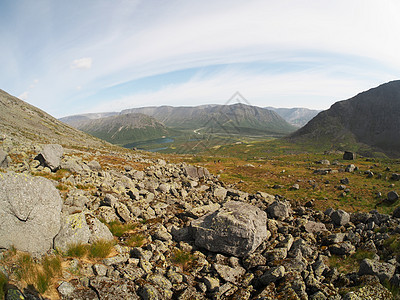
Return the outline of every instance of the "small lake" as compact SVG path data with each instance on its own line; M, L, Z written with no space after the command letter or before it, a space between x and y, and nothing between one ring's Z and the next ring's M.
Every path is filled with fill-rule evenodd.
M161 138L143 141L142 141L131 143L124 145L125 148L137 148L141 150L147 150L145 151L155 152L163 150L168 149L168 147L163 147L151 148L152 145L157 146L161 144L166 144L174 142L174 138L164 137L166 138Z

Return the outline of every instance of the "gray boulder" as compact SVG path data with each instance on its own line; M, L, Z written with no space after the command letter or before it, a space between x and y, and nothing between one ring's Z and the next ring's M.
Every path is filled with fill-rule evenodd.
M184 167L184 173L186 176L191 178L195 180L206 178L210 177L210 174L208 170L202 167L196 167L191 165Z
M380 262L376 260L366 259L365 259L361 261L358 274L361 275L376 275L382 283L383 282L392 278L395 272L396 268L396 266L389 263L384 262Z
M387 202L391 204L394 204L399 198L399 196L397 192L395 191L390 191L387 195Z
M60 168L61 161L62 155L63 157L64 150L62 146L57 144L48 144L43 147L43 149L36 158L36 160L39 160L42 166L48 167L53 171L55 171Z
M335 211L330 215L332 221L335 225L340 226L348 224L350 221L350 215L346 212L343 210L340 209Z
M290 208L288 203L279 201L275 201L268 207L267 211L269 215L273 218L279 218L283 219L289 217Z
M240 257L245 256L254 251L268 236L267 224L267 215L257 207L242 202L234 201L229 201L221 208L214 212L209 213L198 219L191 222L191 226L194 233L195 240L195 244L200 247L206 248L210 251L224 253Z
M90 214L80 213L70 215L66 216L62 219L62 224L61 229L57 236L54 239L54 248L60 250L64 252L67 251L69 246L73 244L77 244L81 243L83 244L92 243L96 241L101 239L106 240L112 240L113 236L107 227L96 218Z
M346 151L345 151L343 155L343 160L354 160L356 158L356 154L352 152Z
M13 245L19 250L29 252L35 255L42 255L53 246L53 239L60 229L61 219L62 200L59 193L50 180L40 177L34 177L24 174L19 174L12 172L0 173L0 218L1 222L0 233L0 248L8 248Z

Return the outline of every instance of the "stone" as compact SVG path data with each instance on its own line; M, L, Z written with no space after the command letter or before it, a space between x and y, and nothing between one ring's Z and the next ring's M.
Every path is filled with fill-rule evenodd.
M399 206L395 208L392 214L393 217L396 218L400 218L400 206Z
M198 246L213 252L223 253L239 257L245 256L254 251L268 236L267 224L267 217L265 213L256 207L246 203L235 201L228 201L223 207L200 218L191 222L191 226L193 230L195 239L195 244Z
M277 281L285 276L285 270L284 266L276 266L278 267L274 267L269 270L268 270L259 278L259 282L263 285L265 286L269 285L269 284Z
M6 152L2 150L0 150L0 168L6 168L9 166L9 162L12 160L10 158Z
M342 255L350 255L354 253L356 249L354 245L353 245L348 241L346 241L338 244L334 244L329 247L329 250L332 254L344 256Z
M340 226L342 226L348 224L350 221L350 215L346 212L344 210L338 209L340 210L336 210L330 215L331 219L335 225Z
M140 299L136 293L135 286L134 282L127 280L121 279L117 280L106 277L102 277L98 276L90 280L90 285L96 292L100 299ZM160 299L158 298L146 298L149 299Z
M323 231L327 231L327 230L324 224L320 222L310 221L308 221L304 226L306 231L309 233L318 233Z
M391 180L399 181L400 179L400 174L398 173L392 173L391 178Z
M98 172L99 172L103 169L102 168L98 161L93 160L91 161L86 165L90 168L90 170Z
M397 192L395 191L390 191L387 195L387 202L390 204L394 204L399 198L399 196Z
M220 277L226 281L235 284L239 283L242 276L246 273L245 269L239 266L234 268L224 265L215 263L217 264L212 265L217 272Z
M40 161L41 165L47 167L49 167L53 172L60 168L61 161L62 155L63 157L64 150L62 146L57 144L49 144L44 146L42 150L39 154L35 159Z
M205 276L203 279L204 282L206 286L208 291L210 292L214 292L215 291L219 288L220 284L219 280L216 278L208 276Z
M382 283L386 280L390 280L393 276L395 272L396 268L396 266L389 263L384 262L380 262L376 260L366 259L365 259L361 261L359 268L358 274L361 275L376 275Z
M19 174L12 172L0 173L0 218L1 222L0 239L0 248L9 248L13 246L19 250L28 252L35 255L41 255L53 247L53 239L59 231L61 226L61 218L62 200L59 193L50 180L40 177L34 177L24 174Z
M285 202L279 201L277 200L272 203L272 204L268 206L267 211L270 217L271 216L273 218L284 219L288 217L289 217L289 212L290 212L289 208L289 204L288 204Z
M113 240L113 236L108 227L91 214L82 212L62 217L62 225L60 231L54 239L54 248L60 250L64 252L67 251L69 246L73 244L85 243L92 243L98 240L105 240L109 241Z
M152 236L154 240L167 241L171 240L172 238L172 236L162 224L158 224L154 233Z
M345 300L356 300L377 299L393 299L393 295L392 294L389 290L379 283L378 284L370 285L365 285L352 292L347 293L342 299Z
M68 159L67 161L62 161L61 164L61 168L67 170L72 173L79 173L83 172L83 168L77 161L72 159Z
M195 180L204 179L205 179L211 176L208 170L202 167L196 167L191 165L184 167L184 172L186 176Z
M57 290L61 295L61 296L66 297L70 296L75 290L75 288L71 283L63 281L58 287Z
M62 220L62 225L60 231L57 235L54 240L54 248L62 251L66 252L71 245L76 244L87 244L91 235L90 229L86 222L85 213L77 213L71 215L65 216Z
M225 188L219 187L221 188L216 188L214 191L214 197L216 197L219 201L223 201L225 198L227 194L227 190Z
M349 172L351 173L355 171L356 170L356 166L353 164L349 164L351 165L347 165L345 169L345 172Z
M356 154L353 152L345 151L343 155L343 160L354 160L356 158Z
M94 265L93 266L93 270L95 274L95 275L100 276L105 276L107 274L107 270L108 270L107 266L106 266L102 264L96 264Z

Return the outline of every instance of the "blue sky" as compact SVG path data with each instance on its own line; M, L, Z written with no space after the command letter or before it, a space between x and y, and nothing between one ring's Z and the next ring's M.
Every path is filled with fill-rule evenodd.
M223 104L238 90L252 105L282 107L305 107L324 110L337 101L349 98L360 92L388 81L398 79L400 72L400 17L400 0L334 0L278 0L211 0L196 1L192 0L113 0L68 0L0 0L0 88L36 106L57 117L88 112L117 111L133 107L166 105L187 106L206 104Z

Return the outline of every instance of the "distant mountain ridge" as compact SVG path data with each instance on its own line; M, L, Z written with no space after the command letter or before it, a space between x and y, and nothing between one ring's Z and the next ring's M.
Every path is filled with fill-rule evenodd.
M379 151L391 156L400 156L400 80L386 83L359 94L347 100L337 102L331 106L328 110L321 112L305 126L291 135L290 139L294 141L307 142L322 145L330 145L337 148L356 148L361 149L369 146L374 151Z
M284 119L290 124L297 127L301 127L305 125L321 111L322 110L313 110L305 108L281 108L267 107L265 108L274 111Z
M191 107L177 107L167 106L153 107L135 108L121 111L121 114L128 113L141 113L149 115L155 118L167 126L179 130L190 130L203 129L207 130L207 127L212 127L214 131L223 131L236 132L246 134L273 134L284 135L294 131L296 129L277 114L267 109L239 103L228 105L206 105Z
M154 118L143 114L135 113L128 113L126 114L114 115L102 118L81 120L78 123L77 128L92 135L105 140L114 144L123 145L130 143L133 141L142 141L144 140L160 138L167 135L169 135L173 132Z

